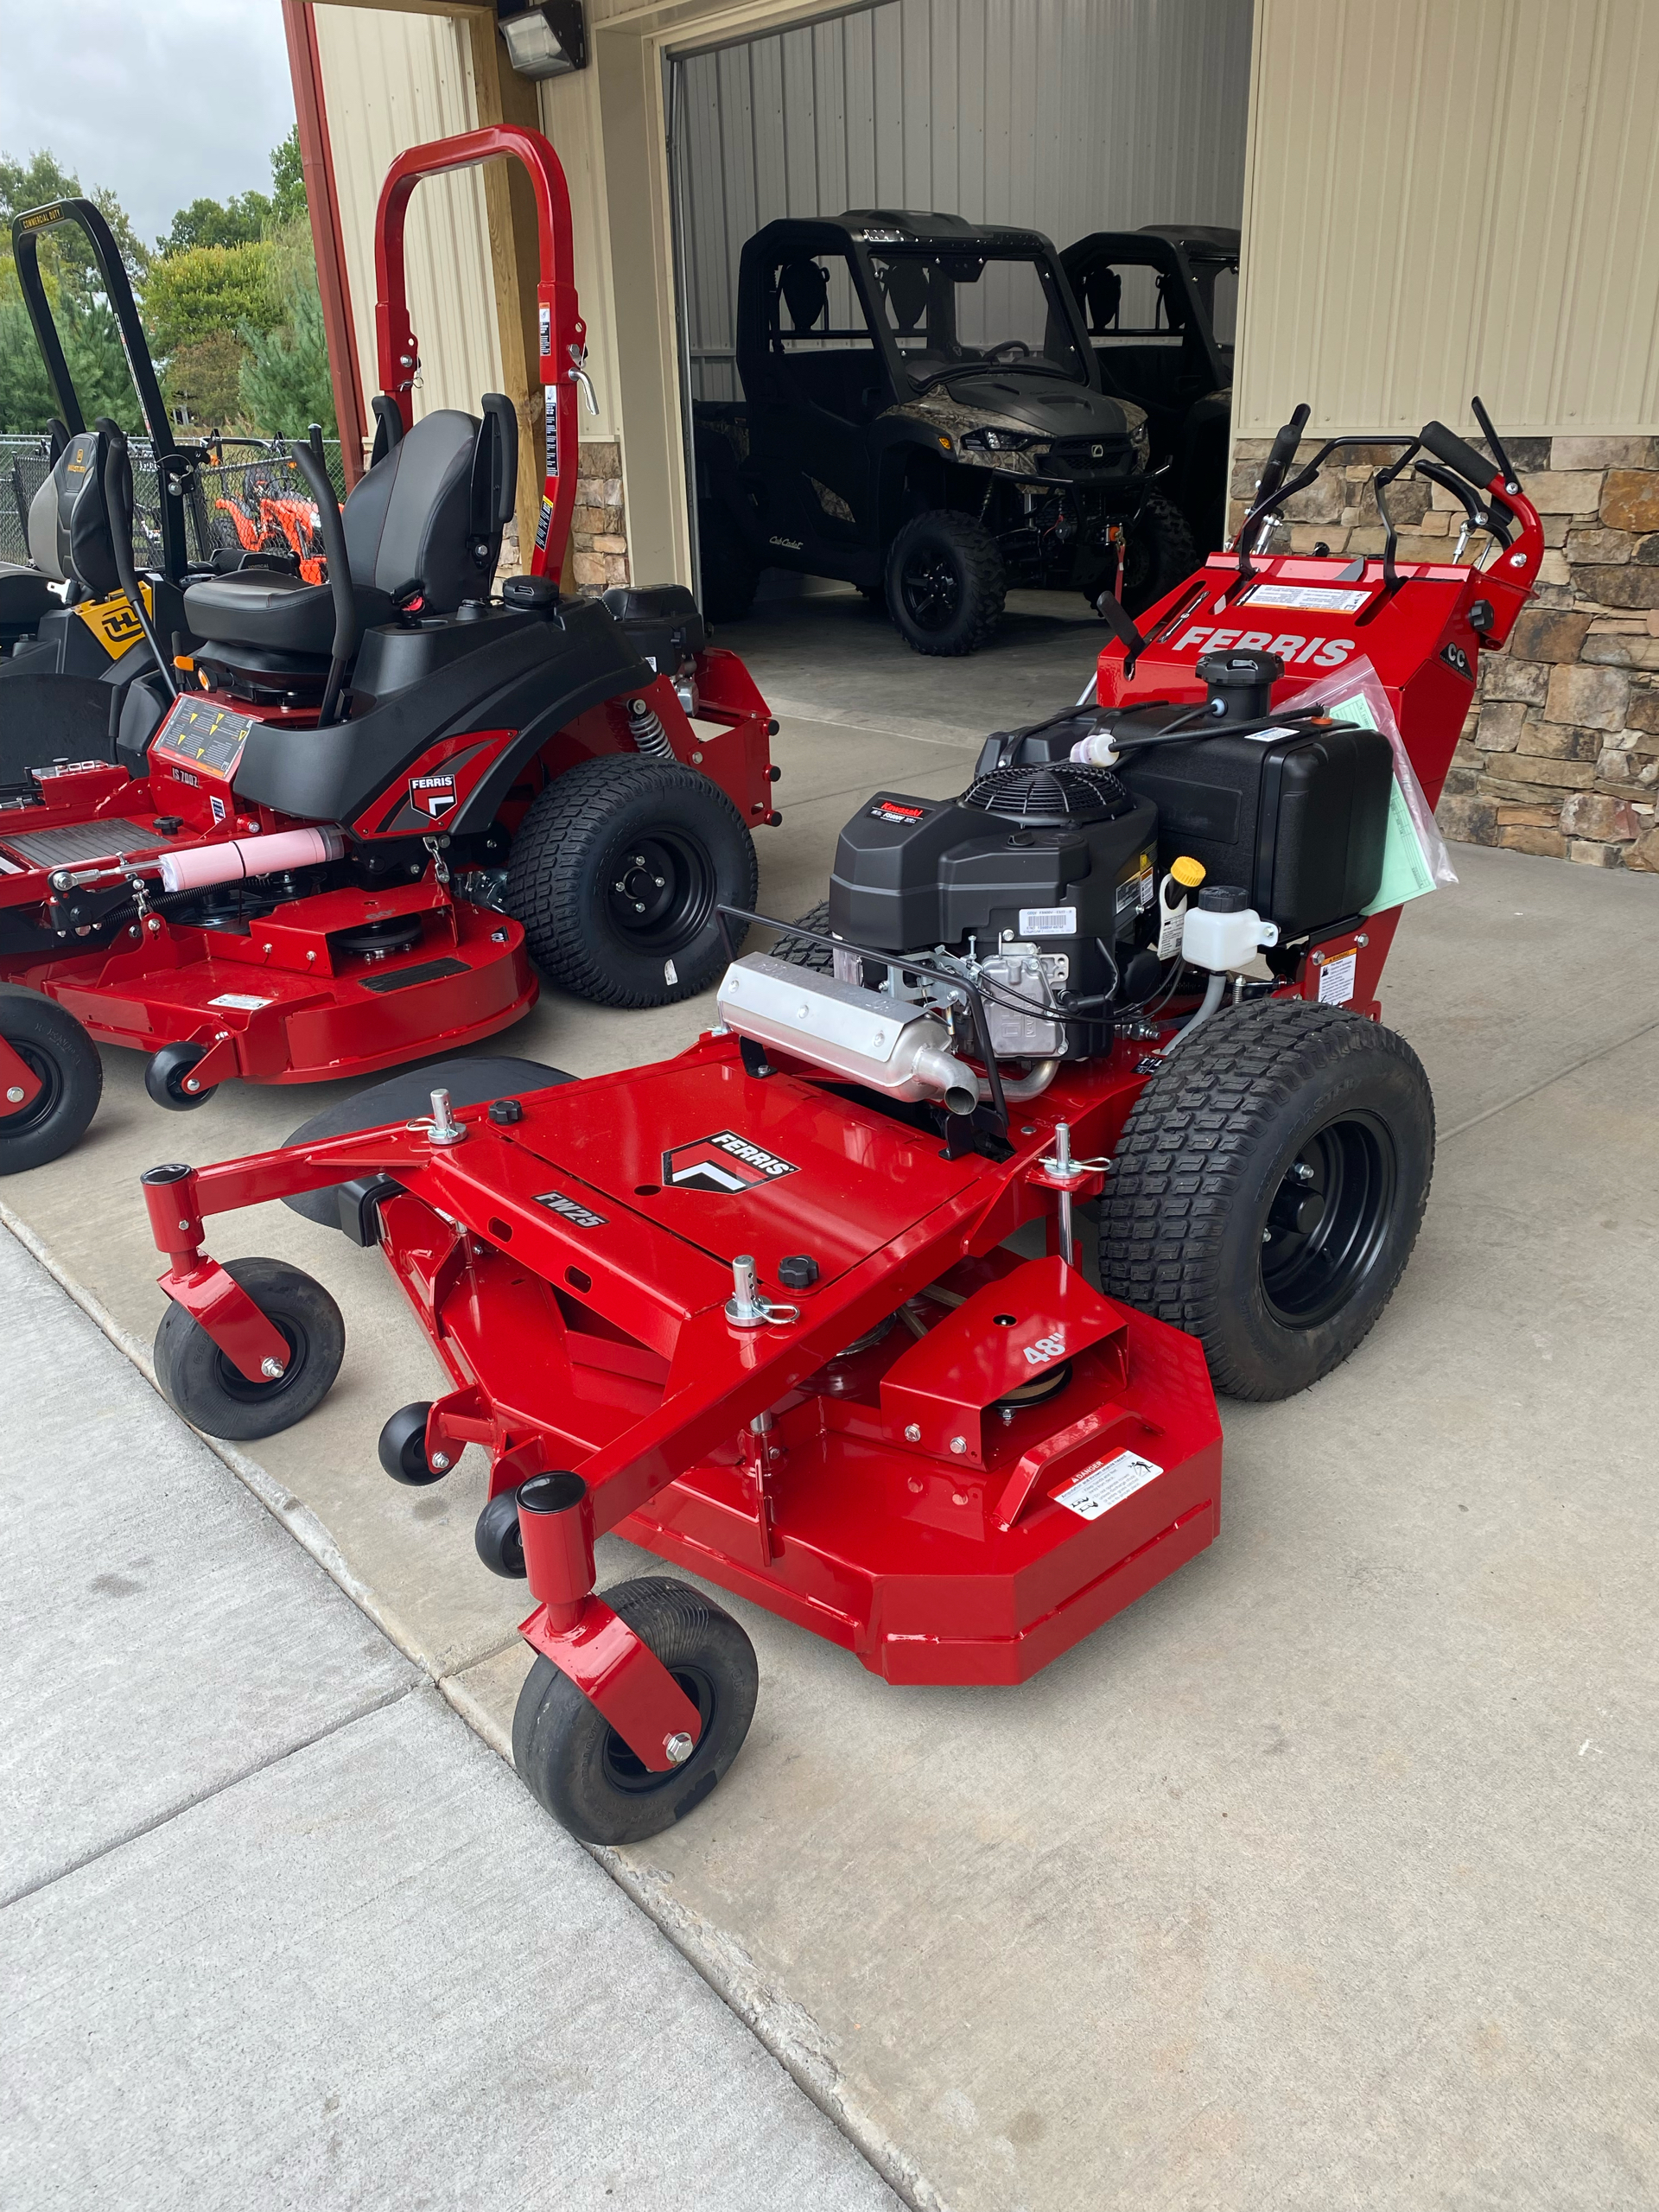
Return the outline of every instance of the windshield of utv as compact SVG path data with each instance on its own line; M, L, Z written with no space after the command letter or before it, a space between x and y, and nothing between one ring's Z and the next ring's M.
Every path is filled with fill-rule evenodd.
M978 365L995 365L1087 383L1089 373L1074 341L1055 274L1041 260L1015 252L1004 254L905 247L871 252L870 264L888 327L912 389L918 394L947 378Z

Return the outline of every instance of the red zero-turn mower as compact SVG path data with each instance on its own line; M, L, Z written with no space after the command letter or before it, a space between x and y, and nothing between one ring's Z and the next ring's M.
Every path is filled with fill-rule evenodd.
M1018 1683L1209 1544L1217 1529L1222 1440L1214 1391L1269 1399L1305 1387L1351 1351L1389 1297L1416 1236L1433 1164L1433 1109L1416 1057L1375 1020L1377 975L1397 915L1378 906L1423 793L1437 793L1471 696L1478 650L1503 641L1537 572L1543 537L1514 477L1433 423L1378 474L1378 494L1418 453L1497 545L1488 566L1258 556L1266 523L1335 448L1287 481L1302 417L1282 435L1236 558L1217 556L1101 658L1099 708L989 742L982 774L956 801L879 793L841 835L826 920L728 967L715 1029L669 1063L457 1107L442 1089L412 1116L406 1077L353 1101L359 1125L213 1167L158 1166L143 1179L170 1303L156 1338L156 1371L174 1406L208 1432L249 1438L289 1426L321 1400L343 1356L340 1313L317 1283L269 1260L216 1264L201 1249L207 1215L282 1197L382 1249L452 1380L448 1395L391 1416L379 1456L399 1482L436 1482L476 1443L493 1463L476 1546L496 1573L528 1578L532 1665L513 1726L518 1770L555 1816L590 1840L637 1840L680 1818L713 1789L740 1748L757 1694L753 1651L735 1622L683 1583L647 1578L594 1595L594 1539L611 1530L842 1645L890 1682ZM1371 723L1297 704L1309 671L1365 658ZM1077 1262L1078 1211L1098 1198L1102 1294ZM1007 1240L1042 1219L1047 1254L1020 1257Z
M0 1173L38 1165L75 1142L96 1109L102 1076L93 1039L149 1053L147 1088L163 1106L197 1106L227 1077L287 1084L359 1075L486 1037L520 1017L537 994L527 956L563 988L617 1007L660 1006L707 987L723 959L720 905L751 905L756 881L751 824L773 821L766 707L738 658L710 648L694 601L682 587L611 590L601 601L562 600L556 582L574 502L582 330L571 284L569 203L556 156L538 133L499 127L404 153L386 178L378 221L381 395L375 462L340 511L315 454L296 448L327 552L326 583L259 555L184 592L193 653L156 657L178 692L135 778L116 761L48 762L0 798ZM451 410L407 419L418 353L405 308L402 240L406 202L419 176L504 155L525 162L539 207L547 475L531 570L487 594L516 484L517 422L506 399L486 395L482 421ZM131 465L120 431L105 423L107 487L124 587L142 609L130 557Z

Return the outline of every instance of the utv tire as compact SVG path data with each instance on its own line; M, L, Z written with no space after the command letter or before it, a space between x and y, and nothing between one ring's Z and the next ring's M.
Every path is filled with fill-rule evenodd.
M534 799L511 846L505 910L523 925L531 957L554 984L596 1003L634 1008L666 1005L695 995L713 981L726 958L716 908L722 904L752 909L759 883L753 840L735 807L716 784L683 766L632 756L607 756L577 764ZM744 931L733 926L734 949Z
M728 514L715 501L705 499L698 505L698 547L702 612L714 624L740 620L751 610L761 571Z
M1100 1274L1105 1293L1198 1337L1218 1392L1243 1400L1278 1400L1304 1389L1340 1364L1365 1337L1391 1296L1419 1233L1433 1170L1435 1122L1427 1079L1414 1052L1395 1033L1342 1008L1269 1000L1220 1014L1164 1062L1141 1094L1125 1128L1100 1212Z
M1133 617L1166 595L1199 567L1199 557L1185 518L1170 501L1154 496L1145 503L1128 538L1122 599L1125 611Z
M832 974L834 954L828 945L781 933L771 950L773 957L816 973ZM827 901L798 918L798 926L826 935L830 930L830 910Z
M961 657L976 651L995 630L1003 611L1007 587L1001 553L991 532L976 519L947 510L935 510L915 517L898 532L888 552L886 598L895 626L914 651L934 657Z
M157 1331L154 1352L156 1382L168 1402L188 1421L207 1434L234 1441L253 1440L285 1431L311 1413L332 1387L343 1359L346 1331L338 1306L324 1287L301 1271L271 1258L252 1257L226 1262L226 1270L288 1341L289 1364L280 1378L256 1382L242 1374L182 1306L171 1301Z
M563 1671L538 1656L520 1692L512 1729L513 1758L518 1773L547 1811L573 1834L589 1843L615 1845L639 1842L664 1831L698 1806L729 1770L747 1733L758 1693L758 1666L747 1634L725 1611L686 1583L652 1576L620 1585L602 1593L607 1604L636 1631L698 1708L702 1724L698 1741L686 1762L660 1775L647 1770Z
M102 1065L96 1046L78 1020L43 995L16 986L0 984L0 1033L41 1086L35 1097L19 1109L0 1116L0 1175L19 1173L49 1162L73 1147L94 1116L101 1096Z

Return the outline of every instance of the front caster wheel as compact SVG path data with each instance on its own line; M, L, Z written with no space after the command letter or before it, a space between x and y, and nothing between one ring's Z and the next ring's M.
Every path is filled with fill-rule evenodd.
M516 1488L502 1491L489 1500L480 1515L475 1526L475 1548L482 1562L492 1573L504 1579L525 1579L526 1571Z
M156 1333L154 1356L157 1383L168 1402L188 1422L207 1433L232 1441L253 1440L282 1432L302 1420L322 1401L338 1375L345 1348L344 1324L337 1305L323 1287L296 1268L269 1258L255 1257L226 1262L226 1270L286 1339L289 1362L281 1376L256 1382L243 1375L183 1306L171 1301Z
M391 1416L383 1427L378 1441L378 1455L384 1471L394 1480L407 1486L423 1487L442 1480L452 1469L447 1459L442 1467L429 1465L425 1455L425 1433L431 1408L429 1401L409 1404Z
M196 1086L192 1071L206 1056L207 1047L193 1043L171 1043L160 1048L146 1066L144 1078L146 1090L154 1103L169 1110L190 1110L207 1103L215 1094L218 1085Z
M696 1590L677 1580L651 1576L626 1583L602 1593L607 1604L635 1630L698 1708L702 1730L686 1763L660 1775L645 1767L564 1674L546 1658L538 1656L519 1694L512 1733L514 1765L540 1803L569 1832L589 1843L616 1845L645 1840L687 1815L715 1788L738 1754L750 1726L758 1692L758 1668L753 1645L737 1622Z
M95 1114L101 1093L102 1067L97 1048L78 1020L41 994L15 986L0 986L0 1033L30 1079L0 1082L0 1175L22 1172L58 1158L78 1141ZM20 1094L36 1084L33 1096Z

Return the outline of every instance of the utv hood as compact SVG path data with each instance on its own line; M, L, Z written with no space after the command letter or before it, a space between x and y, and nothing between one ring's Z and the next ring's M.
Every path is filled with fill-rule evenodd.
M1022 376L1002 366L969 367L935 385L915 404L925 410L931 403L946 400L956 422L966 427L969 420L980 420L990 427L1014 427L1054 439L1089 435L1122 439L1145 418L1143 410L1080 385L1039 375Z

